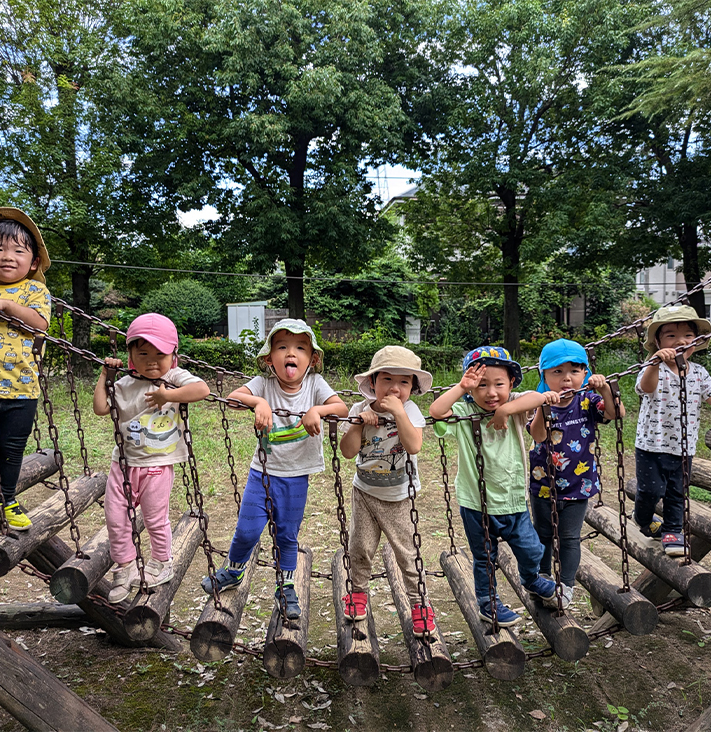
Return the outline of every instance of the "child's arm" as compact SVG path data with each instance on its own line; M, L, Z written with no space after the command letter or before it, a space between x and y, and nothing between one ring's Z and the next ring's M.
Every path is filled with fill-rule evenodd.
M611 420L616 418L613 395L608 383L603 375L599 374L592 374L589 378L588 385L600 394L604 401L605 405L604 418ZM625 417L625 408L620 398L620 416Z
M202 379L173 389L167 389L165 384L160 384L159 389L145 394L146 403L150 406L160 408L167 402L182 403L193 403L202 400L208 396L210 392L209 387Z
M362 432L365 425L377 426L379 417L376 413L369 409L361 412L358 416L363 420L363 424L352 424L342 438L340 442L340 446L341 452L346 459L350 459L356 456L360 449L362 442Z
M102 369L100 376L95 388L93 398L93 411L98 416L104 416L110 414L110 407L108 403L108 393L106 385L107 368L113 369L122 367L122 359L114 358L109 357L105 359L105 365Z
M557 392L549 391L542 393L532 391L521 395L521 396L515 399L507 402L496 409L492 418L487 424L487 428L492 428L499 430L508 428L508 418L514 414L529 412L537 409L537 417L539 412L543 412L537 408L546 403L551 404L557 404L560 400L560 396ZM544 435L543 439L545 439L545 427L543 427Z
M429 407L429 415L435 419L443 419L452 415L452 406L467 393L477 387L485 373L486 367L484 364L480 363L469 368L464 374L459 383L439 396Z
M273 421L272 412L271 408L265 399L254 395L246 386L242 386L230 393L227 398L239 400L248 408L254 408L255 426L258 430L265 430L268 432L272 429ZM236 406L232 408L241 409L246 407Z
M321 430L321 419L328 415L334 415L340 417L348 417L348 408L339 396L334 394L325 401L324 404L311 407L304 415L301 421L307 432L311 436L320 434Z
M675 349L660 349L653 355L660 359L660 362L657 362L645 368L639 382L639 389L645 393L650 393L654 392L657 386L659 378L659 368L661 360L668 363L674 362L677 355Z
M0 310L6 315L20 320L29 326L41 330L47 330L48 324L44 317L31 307L21 305L9 299L0 298Z
M423 432L422 428L415 427L410 420L405 411L404 405L400 399L391 395L382 398L381 405L385 410L393 415L395 419L400 442L407 453L411 455L415 455L421 450L423 440L422 436Z

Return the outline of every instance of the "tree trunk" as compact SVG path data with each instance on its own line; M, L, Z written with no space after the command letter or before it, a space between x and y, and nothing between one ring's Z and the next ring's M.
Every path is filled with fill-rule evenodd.
M304 290L304 283L303 279L304 273L304 265L303 260L298 263L289 262L285 262L285 266L287 278L289 317L294 318L305 319Z
M520 347L520 325L519 290L520 242L516 232L511 232L502 243L504 292L503 327L504 345L514 357L518 354Z
M700 282L701 275L698 257L698 237L697 222L685 223L679 228L678 237L683 259L683 269L687 290L691 289ZM705 298L703 289L689 296L690 305L694 307L700 318L706 318Z
M89 281L91 273L91 266L76 266L72 272L72 305L88 313L91 307ZM76 314L72 314L73 333L72 344L78 348L91 350L90 345L90 337L91 325L90 321ZM72 360L76 376L89 377L93 374L91 363L79 356L74 355Z

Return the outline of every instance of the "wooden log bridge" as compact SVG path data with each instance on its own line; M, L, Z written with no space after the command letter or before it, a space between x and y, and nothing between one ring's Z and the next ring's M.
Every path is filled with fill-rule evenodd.
M484 622L479 616L479 609L475 594L472 560L461 548L456 555L444 550L440 556L440 564L450 585L452 592L471 631L487 670L493 678L504 680L512 680L524 674L526 655L516 635L505 628L500 628L498 633L493 633L491 625Z
M28 514L33 526L27 531L0 537L0 576L5 575L24 558L44 542L62 530L69 522L64 506L65 498L62 492L58 491ZM82 476L70 484L69 496L74 506L75 514L78 515L101 496L105 490L107 476L101 472L90 476Z
M499 542L498 563L512 587L527 609L536 624L556 654L565 661L577 661L584 657L589 649L589 639L586 633L569 614L558 615L558 608L548 608L533 600L522 586L520 580L517 561L507 544Z
M664 554L660 544L642 535L632 521L627 521L627 545L629 554L666 583L697 606L711 607L711 573L694 562L688 565L681 564L678 559L669 557ZM619 515L607 506L594 507L589 505L585 519L588 524L619 546L621 542Z
M379 650L373 614L370 601L367 605L367 616L364 620L353 621L346 618L344 602L342 598L346 595L346 573L343 564L344 552L342 546L334 556L331 563L333 598L337 636L338 669L341 676L347 684L355 686L370 686L378 679L380 670L379 661Z
M430 692L440 691L452 684L454 671L453 664L441 632L435 621L435 630L430 635L429 644L414 635L410 604L400 570L395 559L394 553L389 543L383 546L382 555L393 598L402 628L404 640L408 649L415 679L421 687Z
M83 610L75 605L63 605L55 603L14 603L0 605L0 630L21 630L53 627L68 628L77 628L92 624Z
M77 603L86 598L95 586L107 572L112 564L108 533L108 529L105 525L98 533L81 547L82 558L73 556L66 562L53 574L49 585L51 594L59 603L70 604ZM139 507L136 511L136 526L138 531L142 532L144 528L142 513Z
M268 627L263 657L263 666L271 676L278 678L290 678L300 674L305 665L306 647L309 623L312 552L310 548L300 546L298 551L297 566L294 576L295 587L302 613L299 619L284 622L280 610L276 603Z
M200 661L207 662L220 660L226 657L232 649L250 589L252 579L260 550L259 541L253 550L245 570L243 582L238 588L220 593L221 609L215 609L214 598L210 597L192 633L190 645L191 651Z
M116 728L101 716L36 660L5 635L0 632L0 705L28 729L45 731L88 730L95 732L118 732Z
M53 452L47 451L33 453L24 457L22 463L21 470L16 487L16 494L20 494L39 482L46 480L58 471L58 467Z
M617 574L583 545L581 545L581 561L576 576L578 580L599 603L606 610L632 635L643 635L652 633L658 622L658 612L655 605L643 596L637 589L633 588L626 592L621 591L621 579Z
M124 626L129 637L138 641L147 641L155 636L168 612L172 601L193 558L202 536L198 517L188 512L184 513L172 537L173 569L174 576L169 582L154 588L145 594L139 591L124 616Z

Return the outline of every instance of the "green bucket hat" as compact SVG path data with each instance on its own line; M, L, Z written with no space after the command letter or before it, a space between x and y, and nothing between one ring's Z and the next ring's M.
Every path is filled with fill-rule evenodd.
M657 351L659 347L656 342L656 334L663 325L671 323L686 322L694 322L698 329L698 334L702 335L711 333L711 323L707 319L699 318L697 312L693 307L686 305L670 305L658 309L654 315L652 321L647 330L647 337L644 346L648 352L653 353ZM696 350L702 350L708 348L709 344L708 340L696 347Z
M285 330L298 335L304 333L310 336L312 348L318 353L320 357L318 361L314 366L314 371L318 372L322 371L324 353L322 348L318 344L314 333L311 328L303 320L290 318L286 318L277 322L271 329L264 344L257 355L257 363L259 368L263 371L269 371L269 367L264 358L270 354L272 345L272 340L275 333L281 330Z

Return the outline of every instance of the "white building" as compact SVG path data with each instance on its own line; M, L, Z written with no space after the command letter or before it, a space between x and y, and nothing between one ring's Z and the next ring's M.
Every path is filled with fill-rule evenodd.
M643 293L652 298L657 304L662 305L675 299L687 291L684 275L679 271L682 263L670 256L666 262L638 271L636 275L636 288L638 292ZM711 316L711 291L705 289L706 317ZM708 278L709 273L702 275L702 279Z

